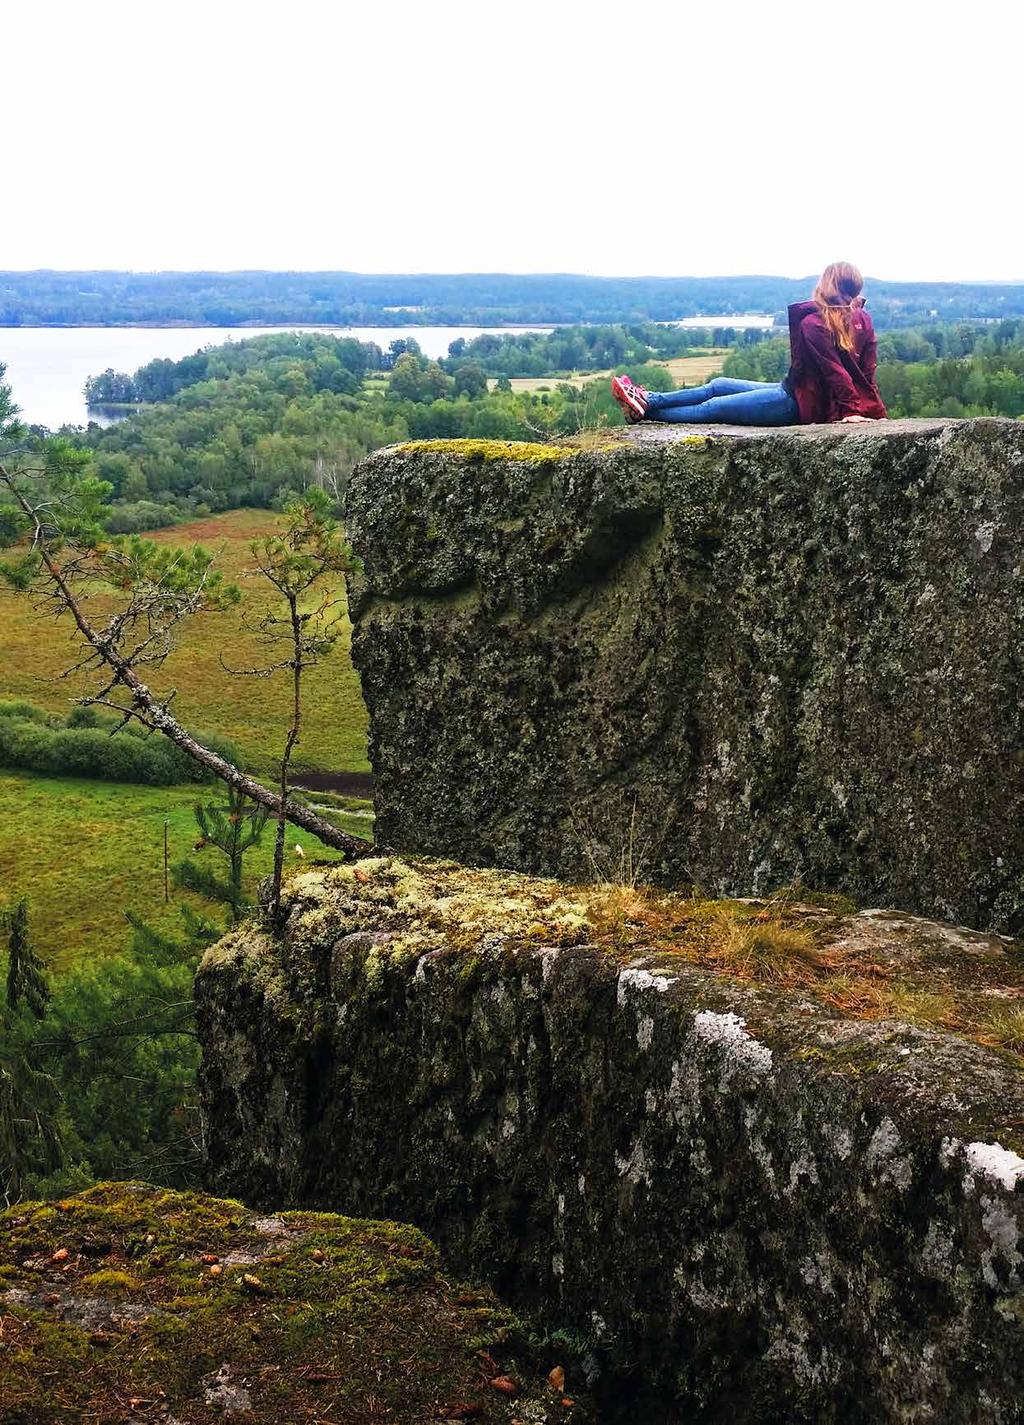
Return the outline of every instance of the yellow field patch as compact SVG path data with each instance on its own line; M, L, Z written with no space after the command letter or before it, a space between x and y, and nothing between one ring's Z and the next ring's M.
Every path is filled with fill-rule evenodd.
M666 366L673 378L675 386L680 387L700 384L721 372L727 351L723 349L694 357L681 357L662 362L653 363ZM610 379L613 373L610 369L601 371L575 372L565 376L551 376L511 378L512 391L532 393L541 390L553 390L558 384L569 384L579 390L588 382L598 379ZM494 390L498 381L492 377L488 382L489 389Z

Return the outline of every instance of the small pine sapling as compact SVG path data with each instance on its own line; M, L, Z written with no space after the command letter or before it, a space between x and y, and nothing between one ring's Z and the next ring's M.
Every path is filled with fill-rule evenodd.
M44 963L30 943L27 901L23 898L9 911L3 914L8 930L8 960L6 982L7 1006L15 1011L22 1005L37 1019L43 1019L51 996Z
M337 594L340 579L353 568L354 560L331 513L330 499L323 489L313 486L285 506L285 531L253 542L255 569L280 597L251 628L270 653L282 654L258 668L228 669L240 676L269 677L281 672L291 675L291 716L279 765L274 863L269 908L270 919L276 926L280 915L281 891L292 756L301 736L303 675L334 648L342 632L342 601Z
M179 862L173 869L175 884L228 906L232 925L236 924L250 908L244 893L244 859L247 852L259 844L269 815L269 809L252 801L242 792L229 786L226 806L196 804L193 809L199 831L194 850L216 849L226 858L226 874L222 876L190 859Z

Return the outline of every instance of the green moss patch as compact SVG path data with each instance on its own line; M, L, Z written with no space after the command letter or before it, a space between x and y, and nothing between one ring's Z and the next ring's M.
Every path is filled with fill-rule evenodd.
M460 1418L507 1423L523 1406L530 1421L587 1419L586 1407L550 1387L544 1375L561 1362L542 1360L527 1342L515 1319L488 1291L467 1288L444 1276L435 1246L412 1226L307 1212L260 1218L236 1202L130 1184L108 1184L53 1204L24 1204L0 1215L0 1418L9 1423L175 1419L186 1425L231 1417L253 1422L412 1422Z

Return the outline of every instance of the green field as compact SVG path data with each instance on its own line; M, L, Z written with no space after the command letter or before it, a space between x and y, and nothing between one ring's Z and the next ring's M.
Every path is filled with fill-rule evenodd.
M217 851L192 852L198 834L191 808L196 801L223 803L217 784L166 788L0 771L0 900L16 895L29 896L34 940L54 969L61 970L78 957L122 952L131 935L122 911L131 909L161 929L173 932L180 926L179 906L185 902L221 920L225 910L172 887L170 903L163 899L163 829L166 816L171 864L187 855L220 873L225 862ZM340 859L340 855L306 833L289 827L287 866L299 865L296 844L312 859ZM255 882L272 868L273 826L267 826L261 843L246 860ZM344 829L369 837L369 817L344 817Z
M266 652L240 622L244 613L250 621L266 607L266 589L244 572L251 566L250 542L280 526L280 516L265 510L240 510L157 532L151 537L164 543L199 544L218 553L217 566L242 585L245 597L241 610L197 616L187 628L181 647L150 681L158 690L176 688L175 710L179 719L192 729L219 733L231 739L243 752L251 769L266 775L280 754L288 713L288 685L284 674L268 679L234 677L223 668L221 658L232 667L259 666L267 661ZM66 716L75 694L87 686L82 679L64 680L59 675L76 660L77 645L70 622L41 618L25 596L0 592L0 697L23 698ZM337 771L367 770L365 709L350 658L347 619L343 638L332 654L308 674L305 727L293 761L298 769ZM97 615L111 606L109 600L97 595L89 602Z

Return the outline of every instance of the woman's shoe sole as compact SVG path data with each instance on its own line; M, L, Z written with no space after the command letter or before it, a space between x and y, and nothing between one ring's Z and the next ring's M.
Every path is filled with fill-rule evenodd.
M612 379L611 384L612 394L628 419L632 424L641 421L646 414L646 407L638 400L632 397L617 377Z

